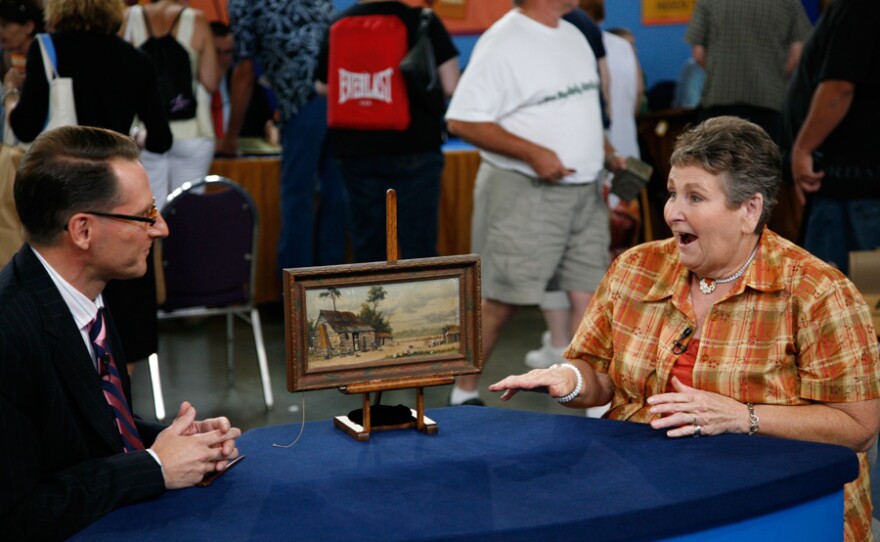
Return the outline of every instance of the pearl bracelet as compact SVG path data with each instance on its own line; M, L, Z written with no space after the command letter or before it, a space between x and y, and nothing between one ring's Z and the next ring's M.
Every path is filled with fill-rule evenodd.
M575 374L577 378L576 386L572 392L562 397L557 397L556 400L560 403L566 403L571 401L579 395L583 388L583 378L579 369L570 363L564 363L562 364L555 364L548 367L551 369L562 367L572 370Z

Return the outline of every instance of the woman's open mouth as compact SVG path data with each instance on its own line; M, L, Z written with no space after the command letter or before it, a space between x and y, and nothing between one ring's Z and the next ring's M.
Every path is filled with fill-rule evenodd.
M681 245L687 245L691 243L697 239L697 236L689 233L679 233L679 241Z

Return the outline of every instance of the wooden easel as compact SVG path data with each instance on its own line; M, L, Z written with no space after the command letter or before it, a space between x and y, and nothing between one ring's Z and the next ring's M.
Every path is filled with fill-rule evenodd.
M360 412L363 423L358 424L347 415L334 417L334 425L343 430L358 441L368 441L372 431L413 428L428 434L435 434L438 430L436 422L424 415L424 387L454 384L454 376L401 379L382 382L352 384L339 388L340 392L347 394L362 394L362 408ZM416 388L416 410L410 409L410 418L402 421L389 422L384 419L381 397L384 390ZM396 192L390 188L386 193L386 247L387 261L392 263L398 260L397 216L396 211L397 207ZM376 395L375 401L371 406L370 395L374 391ZM373 414L377 414L377 420L372 419Z

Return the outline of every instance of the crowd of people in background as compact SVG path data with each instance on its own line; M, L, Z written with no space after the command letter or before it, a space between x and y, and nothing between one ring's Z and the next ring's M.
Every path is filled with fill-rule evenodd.
M159 206L182 182L207 174L213 156L237 153L237 137L263 137L281 143L285 125L289 132L304 133L296 124L307 120L311 104L320 109L323 99L315 93L316 75L324 32L335 20L333 0L300 3L295 14L283 11L289 2L258 3L243 12L233 1L210 11L224 20L211 20L187 1L165 0L141 2L129 1L118 35L138 47L149 37L169 34L182 45L190 57L197 108L192 119L167 119L173 138L172 148L163 151L157 135L145 141L155 114L138 115L134 126L121 129L138 136ZM731 113L759 123L776 142L790 149L797 135L784 132L782 113L787 83L797 69L805 39L813 31L800 0L750 3L703 0L696 4L684 38L693 53L683 64L680 78L675 85L658 84L654 90L675 89L659 105L699 109L698 120ZM369 222L361 216L368 205L353 205L351 200L363 201L364 194L348 197L354 183L342 179L359 177L358 187L365 183L367 164L352 165L352 157L365 153L341 132L329 131L330 139L342 139L328 148L313 149L298 137L288 137L286 148L302 146L285 154L284 179L306 178L310 181L284 182L283 215L292 217L284 224L280 250L280 266L339 263L351 257L341 252L349 235L360 236L360 228L349 228L348 218L364 228ZM576 7L563 17L583 31L598 62L605 129L615 138L625 130L630 141L636 116L622 114L625 98L611 99L613 84L619 94L635 80L639 111L645 111L648 101L633 42L630 49L621 46L614 33L633 38L628 29L609 29L597 34L596 24L603 24L604 0L571 0L566 8ZM16 105L25 84L27 54L34 36L44 30L44 0L4 0L0 5L0 46L2 50L3 107ZM5 138L7 144L30 140L42 129L32 108L3 123L13 123ZM770 225L789 239L800 240L800 207L792 207L798 220ZM299 202L307 192L325 192L326 207L314 211ZM317 122L306 126L314 141L322 142L323 111L316 111ZM361 262L382 253L374 248L368 257L360 247L365 241L355 238L353 259ZM793 183L783 188L781 207L797 203ZM320 19L304 28L296 20L315 13ZM271 20L281 22L265 32L252 31ZM628 147L619 154L638 157L639 147ZM617 52L618 60L605 56L608 47ZM42 93L29 101L32 106L42 101ZM11 244L20 242L9 227ZM297 64L296 73L282 63ZM639 73L632 75L633 56ZM137 92L124 99L132 104ZM847 265L835 256L839 268ZM413 257L431 253L419 250ZM302 42L307 34L314 43ZM443 134L442 126L430 130ZM291 235L305 242L293 243ZM376 4L370 0L354 4Z
M210 11L215 21L185 0L130 1L116 34L138 48L148 39L170 35L189 55L195 108L191 116L176 119L166 111L163 120L142 97L144 84L116 99L136 113L136 122L127 127L128 118L114 119L106 85L97 93L75 76L84 124L106 125L137 138L160 209L168 195L184 182L207 175L213 157L237 154L239 137L259 137L282 145L282 225L278 254L278 268L377 260L385 255L378 190L365 188L374 181L397 189L402 199L401 211L419 217L406 223L401 240L404 258L435 255L439 170L444 164L438 146L446 137L444 124L437 114L426 128L419 109L410 131L372 133L326 127L326 100L320 92L327 76L327 29L341 17L375 13L399 2L360 0L345 14L336 14L333 0L292 3L281 0L252 3L231 1ZM636 127L637 113L646 111L650 97L667 96L653 106L697 109L697 121L728 113L757 122L784 148L791 148L797 135L784 130L782 114L786 85L798 66L803 45L812 28L800 1L748 2L699 1L683 39L693 48L675 85L661 81L648 94L632 31L622 28L599 29L604 22L604 0L572 0L564 3L565 17L585 35L598 66L604 127L617 154L639 158L642 153ZM37 80L25 85L26 73L39 74L40 60L25 68L33 37L45 29L44 9L49 0L3 0L0 5L4 121L6 147L31 140L40 132L46 86ZM569 304L551 288L541 305L548 311L548 335L530 363L539 366L556 359L570 338L569 333L555 333L551 311L565 311ZM802 212L793 183L787 183L780 195L781 216L770 227L795 242L802 238ZM450 98L457 82L458 54L449 40L434 44L446 99ZM5 232L0 261L6 261L21 241L15 221L5 212L0 227ZM413 142L422 139L416 151L433 153L429 164L398 163L391 172L389 157L413 156ZM619 208L612 194L610 204L615 220L640 219L638 209ZM59 52L62 71L75 73L68 50ZM31 91L19 113L12 113L26 86ZM166 150L165 130L156 124L166 122L174 138ZM122 71L112 84L132 88ZM833 255L837 266L846 270L845 257ZM416 32L414 16L409 15L410 40ZM414 188L420 175L432 183ZM405 195L410 188L420 194L415 198ZM321 194L315 209L311 195ZM847 243L823 243L852 249ZM438 18L435 27L447 34ZM628 235L622 249L632 243Z

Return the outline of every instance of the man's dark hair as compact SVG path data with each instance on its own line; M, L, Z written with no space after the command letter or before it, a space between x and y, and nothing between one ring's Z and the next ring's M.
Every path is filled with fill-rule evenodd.
M118 182L110 163L113 159L135 161L139 159L139 149L132 139L115 132L100 128L76 126L68 126L46 132L37 137L22 159L17 171L14 187L15 204L28 242L38 245L53 245L73 214L88 210L107 211L117 204L119 196Z
M222 38L232 33L231 28L227 25L222 22L218 21L211 21L210 26L211 30L214 37Z
M34 22L34 27L32 36L44 31L44 22L43 11L41 3L36 0L0 0L0 18L8 22L12 22L23 25L29 22Z

